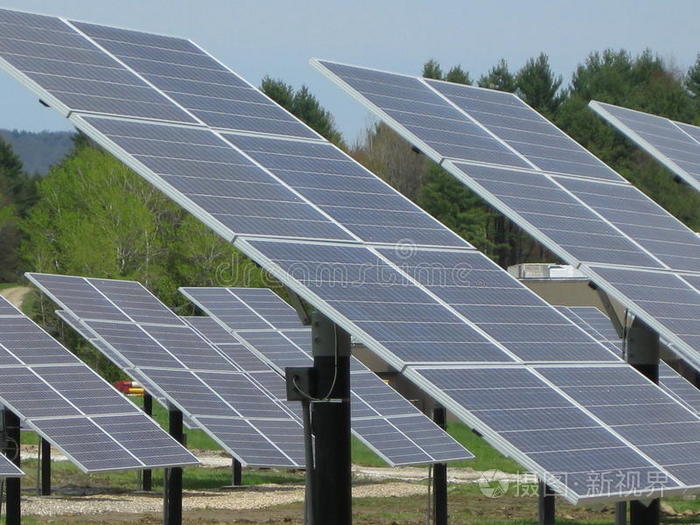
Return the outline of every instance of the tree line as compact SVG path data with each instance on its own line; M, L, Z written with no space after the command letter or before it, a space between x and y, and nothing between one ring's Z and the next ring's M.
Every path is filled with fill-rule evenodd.
M259 267L82 134L76 134L71 152L39 180L27 175L9 145L0 142L0 282L15 282L25 270L139 280L182 314L191 311L177 291L177 286L278 286ZM660 166L586 108L591 98L700 124L700 59L686 72L678 72L649 50L635 57L626 51L609 50L589 55L575 71L567 86L552 70L545 53L533 58L514 72L503 59L475 81L460 64L446 69L435 59L425 62L421 72L426 77L514 92L694 230L700 229L700 195L677 182ZM281 80L266 77L260 86L264 92L484 252L504 266L520 262L553 261L557 259L438 166L427 159L381 122L370 126L356 144L349 145L335 126L332 116L305 86L297 89ZM46 326L56 333L61 325L44 308ZM70 347L88 352L72 339ZM105 362L97 366L116 374Z

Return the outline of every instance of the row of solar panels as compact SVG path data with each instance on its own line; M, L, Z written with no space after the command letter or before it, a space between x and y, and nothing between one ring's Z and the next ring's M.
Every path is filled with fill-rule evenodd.
M304 451L300 404L286 402L284 366L309 366L311 330L303 328L293 309L269 290L186 289L188 297L197 298L196 304L205 308L212 304L228 313L226 325L220 325L211 317L179 317L140 284L135 282L30 273L26 276L60 306L65 320L116 365L142 384L159 399L180 409L193 427L203 429L225 450L245 466L304 467ZM416 464L468 459L474 457L418 410L357 360L352 358L352 428L355 435L391 465ZM252 330L243 337L240 331Z
M189 41L3 10L0 20L0 56L6 69L77 126L302 296L490 441L571 500L624 498L700 489L700 467L688 431L700 424L698 417L620 360L609 348L595 340L447 229ZM494 175L540 176L550 198L521 198L533 221L540 215L568 238L567 250L587 248L584 259L599 264L630 262L650 275L677 276L654 270L678 267L690 273L694 244L685 241L685 230L675 231L660 255L650 255L658 231L635 223L647 237L643 243L628 239L622 224L610 225L563 190L559 182L536 167L560 170L583 184L596 182L634 192L623 180L512 96L485 90L474 90L450 103L449 85L432 86L416 78L351 67L354 78L382 91L374 97L434 144L452 145L443 156L381 111L405 135L455 173L465 167L448 159L479 157L472 167ZM580 214L603 247L595 247L572 226ZM476 119L458 105L466 100L486 110ZM615 485L586 481L617 473L625 480ZM669 423L677 430L667 436L642 431ZM668 327L640 308L634 310L654 327ZM492 169L483 164L490 157L515 169ZM556 203L556 196L575 201L577 217L566 216L572 202ZM628 390L647 402L642 407L632 402ZM490 119L506 119L506 125L490 127ZM406 250L405 238L413 239L413 249ZM590 265L601 273L609 267ZM671 334L673 344L684 340ZM644 428L629 422L646 421Z

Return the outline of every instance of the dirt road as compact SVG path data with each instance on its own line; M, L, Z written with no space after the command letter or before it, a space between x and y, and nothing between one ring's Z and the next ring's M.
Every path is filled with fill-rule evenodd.
M17 286L15 287L7 288L3 290L0 290L0 295L6 298L13 304L19 308L21 308L24 299L27 294L33 290L29 287L23 286Z

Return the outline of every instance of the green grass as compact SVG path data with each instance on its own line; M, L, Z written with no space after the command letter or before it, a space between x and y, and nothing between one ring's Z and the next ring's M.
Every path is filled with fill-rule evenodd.
M511 473L515 473L524 470L521 466L513 460L504 456L486 442L484 439L473 432L465 425L460 423L452 422L448 424L448 433L467 449L473 453L476 457L471 460L450 463L451 466L458 466L469 467L481 471L489 470L493 469Z
M0 291L4 290L4 289L20 286L19 283L15 283L0 283Z

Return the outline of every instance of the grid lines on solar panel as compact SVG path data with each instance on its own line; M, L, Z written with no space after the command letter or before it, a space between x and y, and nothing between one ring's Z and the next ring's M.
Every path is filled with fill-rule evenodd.
M697 484L700 462L697 455L700 445L697 433L700 428L700 422L695 414L680 405L639 373L630 367L615 369L564 369L556 368L537 369L540 373L570 396L625 439L683 483L691 485ZM630 412L629 407L635 407L635 413ZM639 419L640 414L647 417Z
M607 282L669 331L673 335L692 348L700 348L700 292L679 276L669 273L653 272L622 268L609 268L590 265L590 269L599 280Z
M621 264L661 269L662 263L647 253L610 223L577 200L576 196L556 183L579 182L595 186L592 182L553 179L543 173L510 170L494 167L476 166L454 162L454 167L464 180L476 182L478 190L485 190L494 196L509 210L516 213L536 230L535 234L544 234L558 247L579 261L597 262L603 264ZM623 188L619 184L614 188Z
M585 410L553 388L539 376L524 368L436 369L416 369L419 375L481 421L483 425L520 451L537 471L550 473L547 477L563 484L579 498L589 498L606 495L652 489L651 484L662 479L662 487L672 488L681 485L670 478L667 472L656 466ZM616 487L601 482L606 480L619 482Z
M592 101L588 104L595 112L662 163L677 175L693 186L696 190L700 191L700 129L696 126L673 121L667 118L596 101Z
M421 137L426 144L444 158L468 158L476 161L520 167L528 167L525 162L472 121L465 119L463 114L417 78L324 61L317 61L388 116L412 133Z
M15 465L4 455L0 454L0 478L9 478L20 477L25 475L25 473Z
M15 365L0 384L0 398L4 404L66 454L84 471L106 470L196 464L197 460L190 453L161 430L156 424L149 420L151 437L140 442L137 448L130 442L116 443L111 435L95 422L96 418L140 415L140 411L107 383L27 317L0 317L0 356L13 356ZM51 422L57 419L71 421L79 437L65 439L66 433ZM163 439L172 446L168 454L160 456L157 462L153 462L163 444ZM105 451L102 457L96 457L99 450ZM0 304L7 301L0 297Z
M394 249L378 250L393 263L467 318L495 340L502 344L514 355L525 362L540 361L554 362L563 361L619 361L618 357L593 339L482 254L477 252L465 253L417 250L410 254Z
M291 141L282 139L225 134L225 138L325 212L365 242L392 243L409 242L413 244L450 246L470 248L471 246L401 194L330 143L323 144Z
M29 278L65 308L69 309L68 304L61 302L64 285L76 281L89 284L82 298L89 300L91 296L106 298L114 310L123 314L126 322L82 320L87 329L93 332L109 347L126 361L130 368L134 367L164 396L182 411L191 420L200 425L199 418L221 418L229 421L246 420L235 424L255 429L258 421L270 418L285 422L288 426L288 433L283 442L302 438L301 425L262 385L245 374L179 318L175 316L147 290L136 282L96 280L96 286L92 285L92 279L66 277L61 280L39 274L28 274ZM282 450L283 443L275 443L261 434L259 448L275 450L264 452L263 456L284 456L284 460L279 464L259 466L298 466L303 464L304 456L293 456L292 451ZM213 434L213 438L247 466L256 459L241 456L234 443L226 442L224 437ZM171 325L153 324L137 324L124 314L124 309L147 320L177 322Z
M78 125L83 123L123 152L133 161L151 173L155 184L182 205L199 217L205 212L226 238L247 234L318 239L353 240L350 235L305 200L209 130L137 122L105 118L86 117L75 120Z
M400 363L428 361L505 362L513 360L508 354L462 319L449 311L438 301L408 281L406 277L365 247L288 243L247 240L246 244L326 303L381 345L393 355L384 357Z
M97 43L115 56L209 127L314 139L320 138L316 133L220 63L188 40L80 22L70 22Z
M351 356L351 396L352 428L358 437L393 465L467 459L473 456L422 414L412 405L355 358ZM287 366L311 366L311 329L299 329L280 332L270 328L266 330L242 328L239 332L227 324L232 333L227 332L212 318L188 318L213 339L226 342L225 336L231 339L243 341L250 350L259 353L282 377ZM301 326L295 311L270 289L221 288L232 299L239 299L271 324L286 327ZM203 310L213 314L220 309L222 295L216 296L212 288L205 289L185 288L181 290ZM285 397L285 387L281 381L280 397ZM289 338L285 333L290 333L300 337Z
M1 10L0 15L0 57L21 74L62 104L70 111L91 112L190 123L195 123L194 119L141 79L58 18Z

